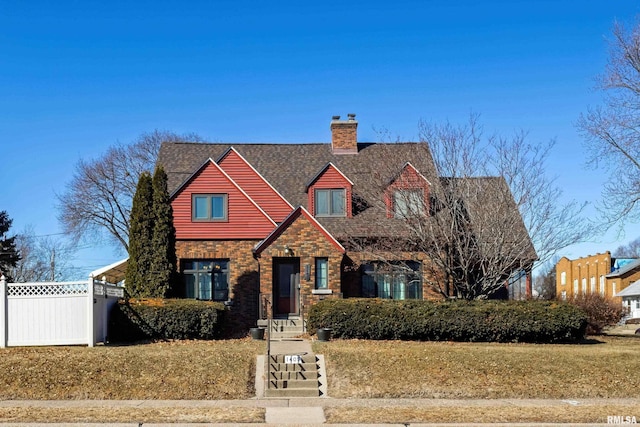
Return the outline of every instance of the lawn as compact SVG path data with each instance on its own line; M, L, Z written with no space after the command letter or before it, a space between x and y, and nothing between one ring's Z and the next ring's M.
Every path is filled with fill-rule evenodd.
M265 350L264 342L243 339L223 341L186 341L162 342L127 346L67 347L25 347L0 349L0 400L34 399L39 400L82 399L159 399L163 400L186 399L243 399L255 396L254 383L256 355Z
M593 398L640 398L640 341L634 337L597 337L586 344L562 345L381 341L349 340L336 340L325 343L314 342L314 352L325 355L330 398L392 398L403 397L471 399L525 398L564 399Z

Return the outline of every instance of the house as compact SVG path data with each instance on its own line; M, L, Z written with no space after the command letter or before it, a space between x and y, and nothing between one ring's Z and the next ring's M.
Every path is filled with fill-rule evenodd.
M332 142L308 144L244 144L163 143L158 160L167 173L173 211L179 272L183 279L182 297L224 301L247 323L254 323L257 318L298 316L319 300L329 298L374 297L400 299L419 299L440 297L430 284L438 280L425 253L412 250L410 244L401 247L387 246L388 242L406 239L406 216L435 216L430 207L441 182L430 154L419 156L418 143L358 143L355 115L350 115L346 121L335 115L330 124ZM512 199L501 210L506 216L517 217L519 222L511 237L526 249L514 270L525 270L530 294L530 271L536 254ZM482 209L472 209L484 195L475 193L469 204L469 216L477 215Z
M614 296L621 298L623 306L628 310L628 318L640 318L640 280L637 280L621 291Z
M556 265L556 295L563 299L569 299L576 295L580 295L598 293L605 297L618 298L618 293L640 278L640 259L615 258L611 256L611 252L607 251L572 260L565 257L561 258Z

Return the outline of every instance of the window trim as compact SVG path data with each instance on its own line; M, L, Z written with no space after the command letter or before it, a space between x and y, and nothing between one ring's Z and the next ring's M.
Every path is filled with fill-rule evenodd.
M228 194L224 193L192 193L191 208L191 214L193 222L228 222ZM195 203L197 198L206 198L207 216L206 218L197 218L196 215ZM214 218L211 211L212 209L212 199L217 197L221 197L223 202L223 217L217 218L219 217Z
M347 193L346 188L315 188L313 198L314 196L314 213L316 217L347 217L347 199L346 201ZM318 213L318 192L327 192L327 203L328 213ZM333 192L341 192L342 198L343 204L342 202L343 211L340 213L335 213L333 207Z

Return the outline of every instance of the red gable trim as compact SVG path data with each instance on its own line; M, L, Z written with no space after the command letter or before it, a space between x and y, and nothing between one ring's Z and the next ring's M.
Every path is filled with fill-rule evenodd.
M276 227L266 238L257 244L253 251L257 255L258 255L279 237L296 219L302 215L327 238L327 240L331 243L342 253L346 253L346 249L307 211L304 207L300 206L288 215L281 224Z
M416 168L409 162L406 162L405 164L397 176L390 181L390 185L403 176L408 168L410 168L414 171L416 175L426 182L427 184L431 185L431 184L427 178Z
M305 187L305 191L307 191L329 168L333 168L344 180L352 186L354 185L352 181L343 173L331 162L329 162L326 166L321 169L309 182Z
M180 187L178 187L170 197L171 201L181 192L185 189L192 180L207 166L211 165L217 169L229 183L233 186L252 204L257 208L262 215L271 222L274 226L278 224L268 215L264 211L229 175L215 162L210 158L204 162L202 166L197 169Z

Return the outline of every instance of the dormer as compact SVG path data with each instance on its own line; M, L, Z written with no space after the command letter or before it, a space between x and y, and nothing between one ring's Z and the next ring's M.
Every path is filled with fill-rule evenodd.
M394 218L405 219L418 216L425 216L429 215L430 209L430 183L411 163L407 162L397 176L391 180L384 194L388 218Z
M316 217L352 217L352 194L353 182L346 177L334 164L330 162L316 174L312 180L307 184L306 189L308 196L308 210Z

